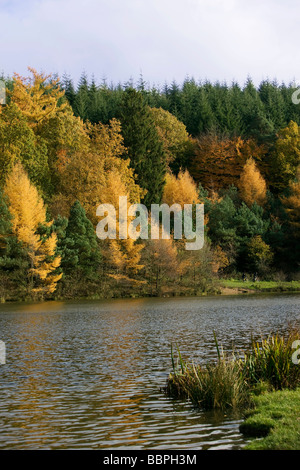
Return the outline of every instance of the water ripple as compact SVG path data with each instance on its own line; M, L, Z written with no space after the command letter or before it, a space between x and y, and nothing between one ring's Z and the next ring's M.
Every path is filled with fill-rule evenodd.
M240 416L195 410L189 403L168 399L159 389L164 386L171 367L170 354L171 344L178 344L186 360L206 361L217 357L212 334L213 329L225 349L231 350L234 343L239 349L248 346L251 335L258 336L279 330L284 331L290 321L299 322L299 295L279 296L191 299L154 299L99 302L50 302L38 304L0 305L0 339L6 342L7 360L5 365L0 366L0 449L7 449L240 449L247 443L239 432Z

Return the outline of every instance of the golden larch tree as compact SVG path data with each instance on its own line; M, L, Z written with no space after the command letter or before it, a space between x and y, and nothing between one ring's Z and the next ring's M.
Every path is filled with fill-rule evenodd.
M194 204L199 203L199 197L196 184L195 182L187 170L183 171L180 171L177 177L171 173L167 173L166 178L166 183L164 188L163 197L163 202L170 206L175 203L179 204L183 207L184 204Z
M141 252L144 247L144 245L129 237L122 239L119 238L120 233L119 218L119 196L127 196L127 203L126 212L131 204L130 195L126 186L122 179L122 175L114 168L106 174L105 181L101 188L101 202L107 204L112 204L116 211L116 239L106 239L103 244L102 251L104 257L113 271L109 276L116 280L123 281L134 281L133 276L139 272L143 266L140 262L141 258ZM127 230L132 218L128 216L127 223Z
M100 203L113 203L109 200L115 197L115 190L111 194L105 189L108 183L107 178L111 172L116 175L120 175L122 183L125 187L125 192L119 194L120 196L128 194L131 203L137 203L145 193L136 183L134 172L130 165L129 159L120 158L126 151L123 144L123 140L119 121L112 119L108 125L99 124L95 125L88 125L88 131L90 138L89 146L87 150L75 152L71 157L63 153L59 155L57 166L57 170L59 174L59 193L53 199L51 206L62 207L63 212L61 215L68 216L68 210L76 200L79 200L85 209L90 220L95 224L97 223L96 214L96 209ZM57 203L57 198L60 202L59 206Z
M60 103L61 99L64 95L64 90L61 89L59 85L59 79L53 79L51 75L39 74L35 69L27 67L31 74L31 77L23 77L18 74L14 74L13 83L13 89L10 93L12 102L16 104L21 110L23 114L27 119L30 126L34 128L48 120L59 112L63 110L67 103Z
M30 181L21 163L18 162L14 167L7 178L4 190L9 202L9 209L12 216L12 228L17 238L27 249L31 267L28 275L32 292L36 293L45 294L54 292L57 284L62 275L55 272L60 265L60 257L56 255L57 236L54 232L48 237L43 238L37 232L40 225L51 226L51 222L47 222L46 215L46 208L36 188Z
M246 163L241 173L239 182L238 183L238 187L240 191L240 195L243 201L250 207L255 202L259 205L264 205L266 198L266 194L267 188L266 183L259 170L253 158L249 158Z

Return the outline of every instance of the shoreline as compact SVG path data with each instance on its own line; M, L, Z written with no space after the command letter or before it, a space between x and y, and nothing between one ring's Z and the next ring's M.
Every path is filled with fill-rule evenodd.
M261 281L265 286L260 286L260 281L257 281L257 285L253 286L253 285L247 287L242 285L242 281L221 281L219 285L216 285L214 289L196 293L194 289L183 290L176 293L174 290L169 290L163 291L159 294L150 294L133 292L125 294L107 296L99 294L75 297L59 295L44 299L36 299L32 298L24 299L1 299L0 304L29 303L33 302L34 303L38 302L41 303L52 301L77 301L100 300L104 301L111 300L120 300L149 299L185 298L220 297L237 296L260 295L300 294L300 281L293 281L281 283L276 283L276 286L266 287L267 281ZM233 282L237 284L236 286L229 286L225 284L228 282ZM299 287L294 286L293 284L299 284ZM275 284L272 280L270 283Z

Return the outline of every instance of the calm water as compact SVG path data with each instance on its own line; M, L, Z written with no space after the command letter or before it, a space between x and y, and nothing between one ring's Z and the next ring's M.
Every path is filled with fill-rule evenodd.
M300 296L292 295L279 296L126 300L70 302L49 302L41 304L0 305L0 339L6 343L6 364L0 366L0 449L240 449L246 443L239 431L240 417L220 413L195 411L190 404L168 399L159 389L164 386L171 367L170 352L171 343L179 345L184 358L205 361L216 356L213 340L213 329L225 349L231 350L233 342L239 348L249 345L249 337L285 330L289 322L300 323Z

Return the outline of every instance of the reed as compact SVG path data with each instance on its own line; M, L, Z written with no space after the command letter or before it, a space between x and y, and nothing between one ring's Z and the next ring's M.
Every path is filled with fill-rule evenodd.
M250 385L254 385L262 381L268 383L270 387L277 391L285 388L289 388L293 389L300 385L300 365L293 363L292 356L294 351L293 347L294 341L300 339L300 335L298 330L294 329L289 332L287 336L277 334L271 335L264 339L260 342L252 340L250 351L244 354L244 358L242 363L243 375Z
M203 366L184 362L178 348L177 347L178 355L177 361L175 365L173 350L171 354L172 358L173 369L169 376L166 388L166 393L170 396L179 398L190 399L193 404L202 408L207 409L217 408L224 409L229 407L234 408L240 407L246 404L249 399L247 385L242 375L239 362L234 357L228 358L218 347L218 361L215 363L210 363Z
M295 388L300 385L300 365L292 363L292 355L294 351L292 347L294 340L300 338L299 331L290 332L287 338L276 334L261 340L261 343L252 340L250 349L243 357L233 354L229 355L224 353L223 348L219 347L215 332L214 337L217 353L217 362L202 365L185 362L177 346L177 360L171 347L172 370L167 381L165 392L170 396L178 398L189 399L195 405L205 409L217 408L221 409L230 408L240 408L250 405L253 394L266 390L276 390L286 388Z

